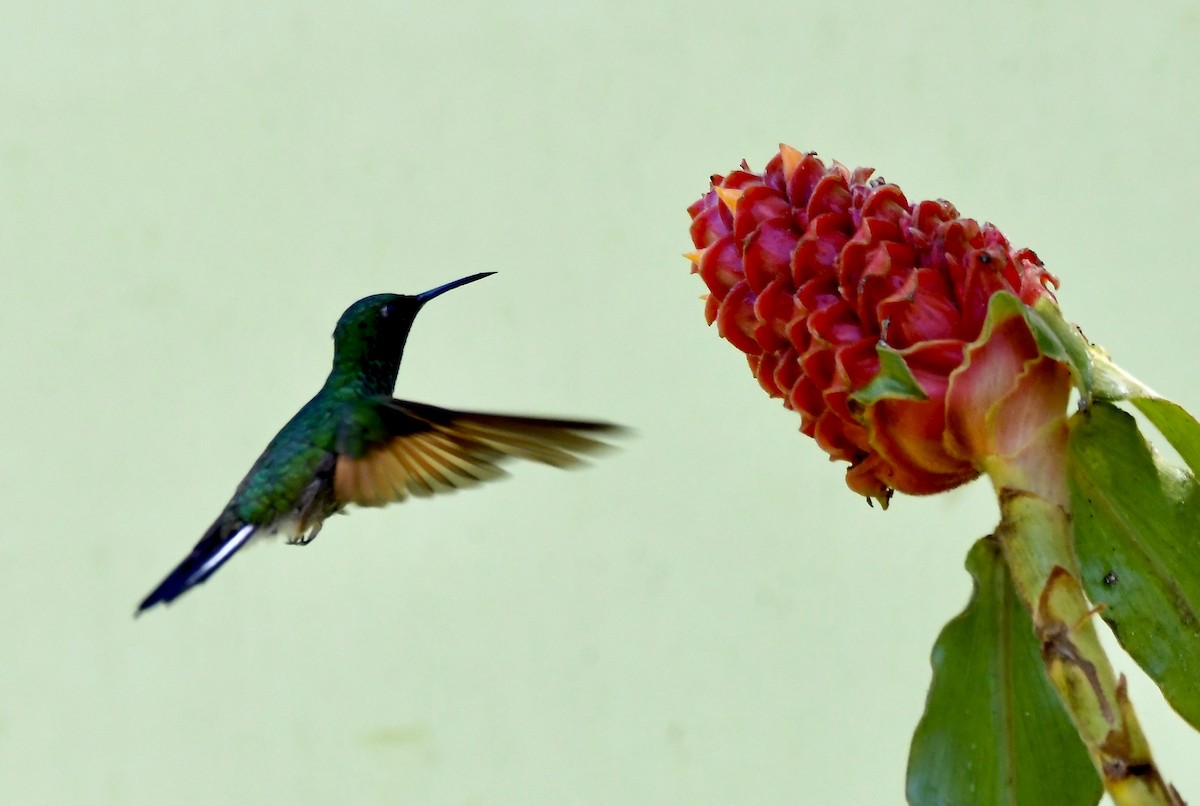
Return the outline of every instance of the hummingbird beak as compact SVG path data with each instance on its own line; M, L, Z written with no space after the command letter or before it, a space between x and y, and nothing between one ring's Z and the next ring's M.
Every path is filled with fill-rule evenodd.
M450 282L428 291L415 295L415 298L422 304L448 291L495 274L497 272L482 272Z

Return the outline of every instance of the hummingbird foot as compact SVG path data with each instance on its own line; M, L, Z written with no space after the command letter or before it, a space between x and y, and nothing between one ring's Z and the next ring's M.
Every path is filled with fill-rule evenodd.
M288 545L306 546L315 540L321 529L323 524L319 523L306 533L302 533L288 537L286 541Z

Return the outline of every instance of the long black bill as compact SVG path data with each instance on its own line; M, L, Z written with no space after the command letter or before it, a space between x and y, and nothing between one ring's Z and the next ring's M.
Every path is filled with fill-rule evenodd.
M497 272L485 272L479 273L453 281L428 291L415 295L422 304L448 291L495 274Z

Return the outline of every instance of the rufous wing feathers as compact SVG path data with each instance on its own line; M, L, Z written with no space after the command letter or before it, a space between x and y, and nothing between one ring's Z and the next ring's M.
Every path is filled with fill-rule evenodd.
M620 431L618 427L603 423L462 412L395 400L390 407L392 416L402 418L397 434L376 445L358 458L339 454L334 472L334 489L338 502L367 506L380 506L405 499L409 494L422 497L472 486L507 474L499 464L509 458L522 458L565 469L582 464L581 456L605 448L608 444L588 434Z

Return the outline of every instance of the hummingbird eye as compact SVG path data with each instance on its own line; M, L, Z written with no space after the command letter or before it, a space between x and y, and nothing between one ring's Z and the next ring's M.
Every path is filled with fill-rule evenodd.
M392 312L392 306L389 304L383 306L380 311L381 318L387 318Z

